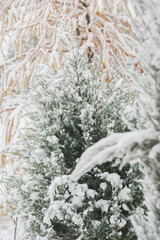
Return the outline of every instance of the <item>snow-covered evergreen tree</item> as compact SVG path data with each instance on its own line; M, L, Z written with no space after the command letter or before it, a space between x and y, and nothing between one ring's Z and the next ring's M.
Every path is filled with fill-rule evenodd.
M145 201L148 210L146 214L138 209L136 213L132 218L132 222L139 240L160 240L160 64L160 54L159 50L160 46L160 19L159 15L160 5L160 0L137 0L138 3L141 3L142 11L142 25L136 26L135 33L138 41L137 43L139 51L139 58L145 73L139 77L133 72L134 80L140 93L140 98L143 110L146 114L146 118L150 121L150 126L146 129L142 131L137 131L129 133L118 134L114 134L105 139L101 140L90 148L82 155L81 160L78 164L73 174L74 179L79 179L84 174L89 171L98 164L104 164L104 162L111 161L117 157L124 156L122 163L122 167L128 162L132 160L139 159L141 164L141 169L145 176L142 183Z
M106 70L106 79L111 78L110 67L116 64L118 72L123 76L124 73L123 68L127 68L128 61L132 62L132 66L141 71L140 65L135 61L136 55L134 41L132 38L132 27L130 24L131 15L134 14L134 9L128 0L121 0L117 2L117 0L102 0L98 1L82 0L68 0L67 2L63 0L54 1L46 0L37 1L27 0L1 0L0 37L0 42L1 46L0 53L0 104L2 109L1 113L3 130L2 147L9 146L14 140L15 132L20 123L21 115L21 111L16 110L19 104L18 99L19 94L27 90L29 86L33 83L35 76L37 64L46 64L53 68L63 68L64 63L62 55L67 49L66 44L59 33L66 32L67 40L71 42L68 32L72 32L80 42L80 46L90 59L96 53L102 56L102 68ZM3 149L1 156L2 162L5 162L6 155Z
M58 239L72 240L81 239L89 240L120 239L132 240L136 238L133 228L127 217L137 206L142 207L143 203L143 196L136 181L141 175L137 164L132 166L128 165L121 172L117 166L120 159L115 159L114 164L107 163L95 168L84 176L77 182L72 181L71 174L82 153L90 146L102 138L114 132L127 132L135 127L138 122L134 115L130 116L130 129L126 123L128 117L126 113L126 108L130 107L131 111L136 110L132 105L133 97L133 93L130 82L130 88L116 73L115 78L112 82L105 85L103 75L100 71L100 62L99 58L95 56L93 62L89 63L80 50L75 49L66 56L66 64L64 69L57 72L47 69L47 73L39 76L36 84L29 92L25 102L23 104L28 123L28 127L22 130L22 137L16 144L15 149L17 149L16 166L19 170L16 176L11 176L11 187L15 202L15 210L22 218L25 224L25 230L24 239L45 239L49 240Z

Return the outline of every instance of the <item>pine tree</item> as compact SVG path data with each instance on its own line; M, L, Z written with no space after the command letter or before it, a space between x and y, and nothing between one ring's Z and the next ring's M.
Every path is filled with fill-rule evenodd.
M1 32L0 71L0 116L2 123L2 135L0 144L1 146L0 154L1 160L1 168L5 167L12 164L6 161L7 150L11 146L18 134L21 123L23 109L19 108L19 95L23 92L27 91L28 87L33 84L35 77L37 64L46 64L53 68L63 68L64 63L63 52L68 51L66 42L62 41L62 32L65 32L68 39L71 43L73 34L80 43L80 46L91 61L94 54L98 54L102 56L102 62L101 69L105 69L106 81L111 80L115 77L110 70L111 66L115 65L118 73L122 76L126 76L126 71L129 61L135 69L142 70L139 64L136 60L136 56L135 45L132 32L132 26L130 23L131 15L135 15L133 5L127 0L122 0L117 2L117 0L102 0L98 1L82 0L68 0L67 2L63 0L54 1L46 0L37 1L27 0L3 0L1 3L1 9L0 28ZM70 37L68 32L72 32L72 36Z
M121 172L117 166L120 159L115 159L114 166L108 163L94 169L85 175L77 182L72 181L70 175L84 150L102 138L114 132L125 132L130 130L127 126L122 116L126 111L126 105L133 109L131 105L133 100L132 91L128 92L122 90L122 85L127 88L127 84L120 83L119 75L115 74L115 80L105 86L103 75L100 71L100 61L97 55L92 63L88 61L80 50L75 49L65 56L66 61L66 65L64 69L58 72L54 71L45 75L39 77L35 86L29 91L25 105L25 110L28 123L28 127L22 131L22 137L16 145L17 153L17 164L19 167L19 171L16 176L12 176L11 188L15 197L15 210L22 218L25 224L25 239L38 239L38 238L50 240L57 239L75 240L79 237L86 240L107 239L136 239L131 223L128 219L129 209L134 211L137 206L141 207L143 204L143 196L136 181L141 175L137 164L132 166L128 165ZM134 125L137 120L133 118L130 123Z

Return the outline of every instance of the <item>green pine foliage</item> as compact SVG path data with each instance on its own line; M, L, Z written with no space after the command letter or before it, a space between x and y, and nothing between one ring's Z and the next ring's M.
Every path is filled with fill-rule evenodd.
M22 217L25 227L24 239L69 240L81 239L86 240L135 240L137 239L130 221L127 217L138 207L143 207L143 196L137 180L142 177L137 164L132 166L128 165L120 171L118 167L120 159L115 159L114 164L106 163L93 169L93 170L83 176L77 183L71 179L70 175L85 149L104 137L116 132L122 132L131 131L126 123L127 117L126 109L129 105L133 115L128 120L133 128L138 121L134 115L133 98L133 92L128 90L122 81L119 85L119 77L115 75L115 80L110 83L104 83L103 75L99 70L100 60L95 56L92 63L88 63L83 54L79 50L75 49L66 56L66 65L62 71L54 72L47 78L47 74L39 77L36 86L30 90L23 104L25 107L25 117L28 122L28 127L22 130L22 138L17 141L18 151L16 157L17 168L20 168L16 176L12 177L11 183L15 198L15 211Z

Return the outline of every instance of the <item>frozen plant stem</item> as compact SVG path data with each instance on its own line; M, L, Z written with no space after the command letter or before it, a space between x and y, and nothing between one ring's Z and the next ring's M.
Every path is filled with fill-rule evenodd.
M15 222L14 220L15 224L14 236L14 240L16 240L17 227L18 221L18 217L17 215Z

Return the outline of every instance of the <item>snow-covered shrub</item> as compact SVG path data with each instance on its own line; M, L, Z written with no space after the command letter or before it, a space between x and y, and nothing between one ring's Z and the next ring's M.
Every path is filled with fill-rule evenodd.
M114 132L127 132L134 128L135 124L140 124L133 113L137 110L133 107L133 92L131 83L127 83L116 74L114 80L110 83L104 83L103 75L99 70L100 59L95 55L92 63L88 63L88 61L80 50L75 49L66 55L66 64L63 70L57 71L51 71L48 67L44 75L40 75L34 87L29 91L23 104L25 115L27 119L28 125L27 129L22 129L22 136L16 144L17 153L15 167L20 169L16 176L11 176L12 181L10 183L15 203L15 212L22 216L25 227L24 239L44 239L51 240L56 239L75 240L79 237L86 240L121 239L132 240L136 238L132 225L128 217L133 210L138 206L141 208L143 204L143 196L140 189L140 185L135 181L142 177L137 164L132 166L128 165L121 172L117 166L121 159L115 158L114 164L106 163L94 169L80 178L78 182L74 182L70 176L84 150L104 137L110 135ZM128 120L128 111L132 109L132 115ZM130 127L127 126L126 122L130 121Z

